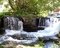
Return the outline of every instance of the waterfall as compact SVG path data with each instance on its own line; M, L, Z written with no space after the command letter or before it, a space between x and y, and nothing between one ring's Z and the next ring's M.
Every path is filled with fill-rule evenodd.
M23 23L16 17L8 17L10 16L4 18L4 25L5 29L16 30L20 30L18 29L23 28L22 25L23 27Z
M50 18L48 17L44 17L46 18L39 18L38 28L39 27L44 27L42 28L47 27L50 25Z
M3 43L5 41L14 41L18 43L25 44L33 44L37 42L39 37L40 39L41 37L44 38L42 37L49 38L54 38L56 34L57 35L59 33L60 29L60 20L59 22L57 18L50 18L50 20L49 22L47 18L46 23L48 21L49 26L47 27L43 30L39 30L35 32L29 32L23 31L23 22L18 19L19 18L13 17L7 17L5 18L4 19L4 20L5 33L0 39L0 43ZM44 24L43 23L43 25L44 25Z
M23 31L23 22L22 21L18 21L18 30Z

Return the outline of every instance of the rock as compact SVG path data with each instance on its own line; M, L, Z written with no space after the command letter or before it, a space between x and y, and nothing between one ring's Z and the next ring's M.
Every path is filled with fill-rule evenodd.
M17 44L15 42L9 41L6 43L6 42L3 44L1 45L5 48L15 48Z
M15 39L22 40L26 38L28 36L25 34L19 34L21 35L17 34L13 34L15 35L10 36Z
M37 27L35 25L31 25L33 24L28 22L26 23L24 23L23 26L24 29L22 30L29 32L33 32L37 31Z
M19 45L17 45L16 48L23 48L23 46Z
M59 46L53 42L46 42L45 46L43 47L46 48L59 48Z
M1 28L0 29L0 35L3 35L5 32L5 30Z

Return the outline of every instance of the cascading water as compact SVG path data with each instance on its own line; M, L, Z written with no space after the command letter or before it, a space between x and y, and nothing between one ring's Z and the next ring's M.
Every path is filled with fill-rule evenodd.
M15 17L7 17L5 18L4 19L4 25L5 29L16 30L18 30L18 26L19 28L18 23L19 19Z
M47 27L43 30L39 30L36 32L29 32L23 31L23 22L18 19L19 18L11 17L6 17L4 20L5 33L0 39L0 43L2 43L6 41L14 41L21 44L35 44L38 40L38 38L42 37L43 39L43 37L47 38L51 38L51 39L55 37L55 34L56 36L59 32L60 30L59 26L60 27L59 23L60 25L60 20L59 22L57 18L50 18L50 21L48 21L49 27ZM53 19L53 20L52 21L52 19Z

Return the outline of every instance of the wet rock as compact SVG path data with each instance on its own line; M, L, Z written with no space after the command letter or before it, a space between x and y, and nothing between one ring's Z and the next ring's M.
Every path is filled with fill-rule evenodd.
M5 32L5 30L1 28L0 31L0 35L3 35Z
M11 36L11 37L15 39L22 40L26 38L28 36L25 34L20 34L22 35L16 34Z
M1 45L5 48L15 48L17 44L15 42L11 41L6 41L8 42L3 42L5 43Z
M45 46L43 47L46 48L59 48L59 46L53 42L46 42Z
M22 30L29 32L33 32L37 31L37 27L36 26L31 24L32 23L27 22L29 23L24 23L23 27L24 29Z

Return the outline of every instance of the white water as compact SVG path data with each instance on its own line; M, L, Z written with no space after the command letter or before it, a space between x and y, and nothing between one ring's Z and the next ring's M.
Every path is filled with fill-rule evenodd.
M22 44L30 44L30 43L33 43L36 42L38 40L38 37L48 37L48 38L54 38L56 34L57 35L59 32L60 31L60 21L59 22L57 18L52 18L50 19L49 27L47 27L44 30L39 30L37 32L25 32L25 31L23 31L23 25L22 25L23 23L21 21L18 22L19 24L18 25L19 27L18 28L19 28L19 30L9 30L9 29L7 29L5 30L6 33L5 33L5 35L0 38L0 43L4 42L4 41L14 41L18 43L22 43ZM18 39L15 39L11 37L12 35L18 34L18 35L21 35L22 34L24 35L25 34L27 38L32 38L28 40L18 40ZM10 35L11 35L11 36Z

